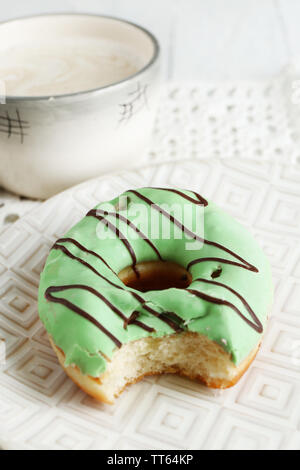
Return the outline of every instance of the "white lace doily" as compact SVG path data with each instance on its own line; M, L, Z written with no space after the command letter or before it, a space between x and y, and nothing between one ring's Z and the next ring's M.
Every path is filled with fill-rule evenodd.
M300 163L300 150L296 146L294 124L291 120L293 110L288 104L290 97L288 83L285 76L270 82L252 83L200 84L185 86L169 85L162 95L161 104L156 122L152 144L145 158L145 163L156 163L189 159L199 159L215 157L220 158L238 158L265 161L275 160L287 163ZM300 121L300 104L298 109Z

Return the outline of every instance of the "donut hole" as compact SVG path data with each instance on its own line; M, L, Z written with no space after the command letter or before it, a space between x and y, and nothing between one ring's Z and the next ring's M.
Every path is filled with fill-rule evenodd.
M188 271L185 268L174 262L168 261L149 261L136 264L135 266L129 266L123 269L118 275L121 280L126 286L142 292L145 292L153 290L163 290L171 288L176 288L185 289L192 283L192 277Z
M220 277L220 276L222 272L222 268L223 267L219 266L211 273L211 278L215 279L216 278Z

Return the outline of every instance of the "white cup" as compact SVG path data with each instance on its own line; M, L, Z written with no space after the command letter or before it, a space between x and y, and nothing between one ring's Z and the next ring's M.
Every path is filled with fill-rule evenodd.
M5 103L0 104L0 185L14 192L33 198L46 198L70 186L103 173L126 168L138 167L140 159L150 136L159 96L160 69L159 64L159 46L152 34L137 25L114 18L83 14L59 14L39 16L11 21L0 24L0 42L10 43L17 47L22 44L22 37L36 41L41 37L48 37L77 34L104 37L131 48L144 64L136 73L116 83L90 90L50 96L6 96Z

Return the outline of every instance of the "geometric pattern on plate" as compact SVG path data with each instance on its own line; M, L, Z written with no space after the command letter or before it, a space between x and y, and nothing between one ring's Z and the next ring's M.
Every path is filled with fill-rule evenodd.
M300 388L300 216L300 173L287 171L287 167L278 163L212 159L200 161L161 164L136 171L102 177L69 190L40 205L13 225L3 230L0 236L0 383L0 444L5 448L142 449L213 449L260 448L277 449L300 448L300 404L298 399ZM60 237L92 207L102 200L107 200L130 188L145 186L181 186L184 180L184 186L203 194L248 226L260 243L271 262L275 289L275 298L271 316L260 352L249 371L234 388L220 392L214 392L198 384L176 376L149 377L125 391L113 407L98 403L74 386L61 369L47 339L44 328L38 318L36 301L39 276L49 250L56 239ZM222 180L226 181L224 194L221 185Z

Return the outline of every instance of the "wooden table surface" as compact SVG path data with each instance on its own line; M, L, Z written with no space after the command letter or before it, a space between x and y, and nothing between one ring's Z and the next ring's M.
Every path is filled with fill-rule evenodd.
M264 79L277 74L294 57L300 55L300 0L126 0L11 0L7 2L1 0L0 20L44 12L53 12L80 11L119 16L138 23L150 29L160 40L163 52L165 79L176 80Z

